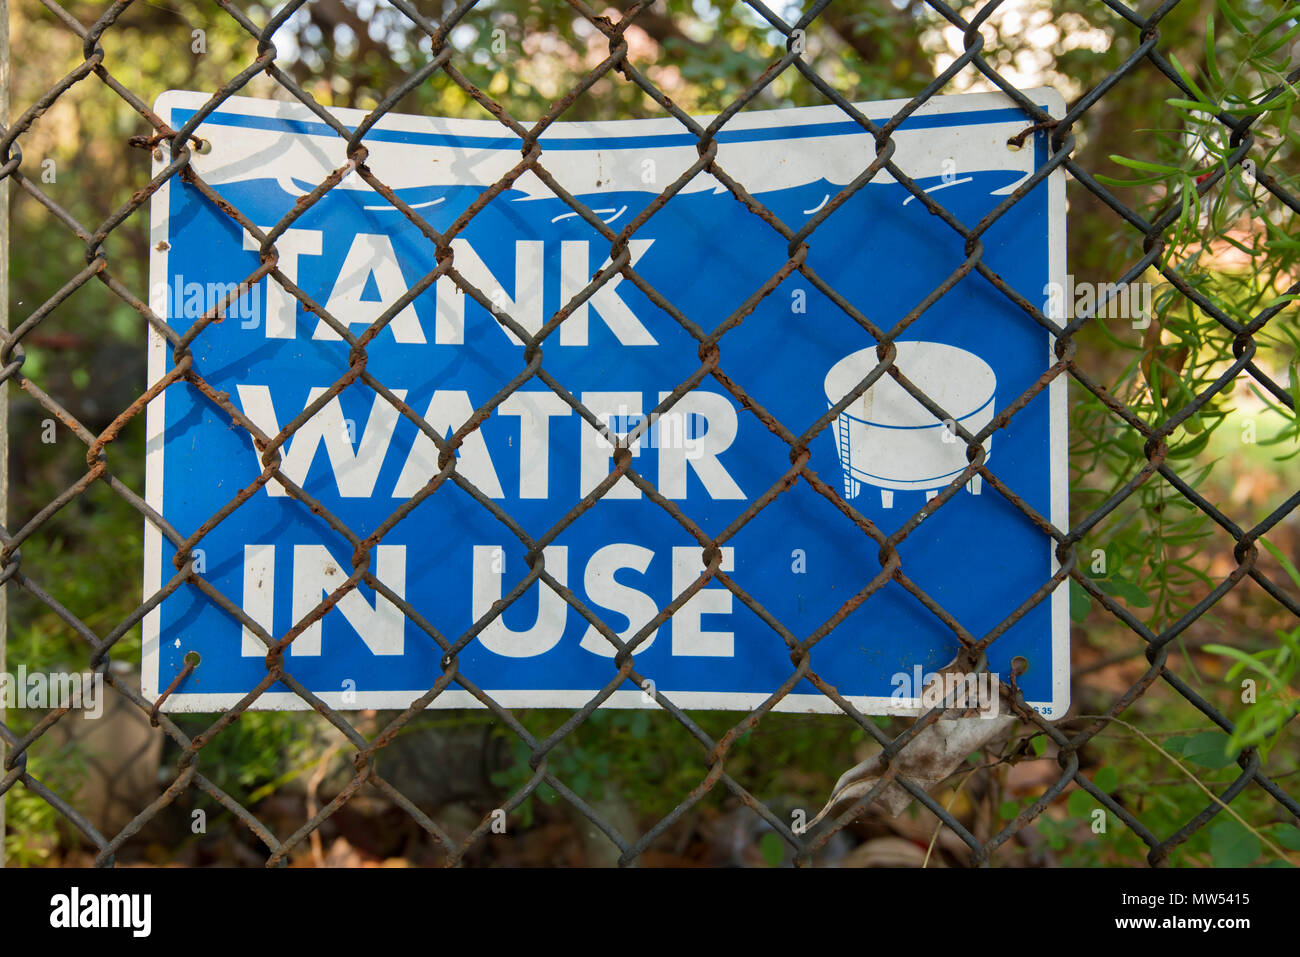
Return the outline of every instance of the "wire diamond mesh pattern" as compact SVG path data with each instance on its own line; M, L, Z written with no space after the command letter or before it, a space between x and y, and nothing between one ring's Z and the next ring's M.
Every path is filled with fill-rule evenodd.
M1135 812L1082 773L1080 754L1156 683L1163 681L1203 716L1206 727L1232 731L1230 720L1165 664L1181 633L1248 577L1291 614L1300 617L1297 601L1260 569L1258 540L1300 504L1298 491L1254 527L1242 528L1167 462L1168 438L1217 394L1247 375L1276 402L1292 409L1291 390L1257 366L1255 337L1285 306L1281 301L1242 322L1160 260L1166 236L1181 214L1178 200L1150 222L1075 161L1075 129L1086 129L1090 111L1125 82L1149 82L1154 69L1173 95L1197 98L1181 71L1162 53L1161 24L1178 0L1143 14L1115 1L1104 3L1139 40L1124 64L1053 120L986 60L980 27L1003 4L991 1L963 15L939 1L927 5L962 34L964 51L884 125L872 123L804 59L800 39L832 3L821 0L791 23L758 1L746 5L788 40L787 50L707 126L687 115L653 83L631 54L626 32L652 5L642 0L612 18L578 0L567 4L607 40L608 55L534 122L512 116L460 71L450 33L477 15L471 0L434 19L409 0L391 0L391 7L429 38L430 59L389 92L356 130L348 130L278 63L274 36L308 1L288 2L261 28L231 0L216 3L256 43L257 57L229 79L181 129L171 129L119 78L100 43L132 3L119 0L87 27L52 0L42 2L81 41L85 60L15 119L4 134L1 175L45 208L84 248L84 263L53 296L29 309L21 306L0 350L1 376L24 390L85 444L85 474L34 514L17 516L3 532L1 583L48 606L83 642L89 664L112 690L148 716L182 751L164 791L116 834L106 834L28 769L28 749L68 713L56 708L23 735L0 723L6 749L0 794L22 787L39 796L96 847L95 864L111 867L119 850L180 795L197 788L234 816L265 845L268 865L281 864L350 799L369 787L406 812L457 865L490 832L491 814L460 841L378 772L377 755L436 697L451 687L469 692L527 747L532 777L501 805L509 815L542 785L550 786L619 848L619 863L631 864L708 794L720 788L754 811L806 862L895 782L968 846L972 865L983 864L1072 784L1086 791L1143 841L1156 865L1248 789L1263 789L1292 819L1300 819L1300 804L1266 773L1254 748L1240 753L1238 778L1173 833L1154 833ZM726 335L787 277L800 274L878 342L881 363L862 388L887 373L941 420L945 412L894 369L895 340L951 286L977 272L1055 339L1056 362L976 435L959 428L971 465L925 508L943 507L976 474L1054 541L1060 570L1024 598L1019 608L985 635L970 633L909 578L898 548L924 517L919 512L888 536L807 467L810 442L832 430L836 408L799 434L778 420L726 372ZM825 826L804 834L727 772L729 751L798 685L807 680L841 708L845 733L861 728L891 758L943 713L934 708L896 737L859 712L813 670L813 650L840 622L892 580L903 585L955 633L972 663L1015 622L1071 579L1141 639L1149 667L1103 714L1053 725L1026 706L1012 679L1006 690L1020 718L1057 747L1060 773L1038 797L982 841L928 791L893 770ZM1232 364L1155 428L1115 397L1076 358L1075 335L1095 320L1091 314L1055 320L1011 288L983 262L982 236L1003 214L1060 167L1144 241L1145 255L1116 281L1135 281L1150 267L1232 336ZM204 118L263 73L345 140L348 161L299 202L300 214L354 172L421 231L436 251L437 266L359 335L311 299L278 268L276 245L296 213L264 231L215 193L190 166ZM697 340L700 368L658 406L661 414L702 381L715 381L789 447L789 466L780 480L747 503L728 528L711 536L635 469L630 451L651 418L626 435L617 435L546 369L541 346L594 290L621 275ZM261 265L243 280L249 285L269 276L333 328L350 346L348 371L276 435L265 434L206 378L193 346L229 303L220 303L182 333L152 311L146 298L117 279L104 241L173 176L195 187L260 244ZM772 628L790 650L790 678L717 738L658 690L654 699L697 743L708 773L644 834L622 833L551 768L551 753L617 689L645 683L631 652L700 588L721 584ZM541 551L624 477L671 515L705 552L705 573L627 642L546 569ZM533 335L458 272L450 243L479 211L526 172L533 173L609 244L611 264ZM874 138L877 157L822 210L796 231L765 207L717 162L717 133L780 76L793 71ZM447 438L366 370L366 347L418 293L445 275L526 344L519 372ZM1144 442L1145 466L1108 499L1069 528L1054 527L985 465L981 443L1060 376L1092 394ZM327 521L353 548L351 573L344 584L284 634L269 634L196 572L193 554L207 533L272 481ZM617 447L614 471L552 528L531 535L455 469L457 447L508 397L536 379ZM389 530L447 483L455 484L515 534L528 552L529 574L467 632L445 636L375 576L370 555ZM700 327L633 269L629 243L641 227L697 176L709 174L788 242L788 261L712 332ZM721 567L721 544L794 483L806 483L880 547L880 571L810 634L793 635ZM931 294L890 328L880 328L812 269L806 258L820 222L881 172L890 175L964 240L966 260ZM438 446L438 474L364 539L280 471L285 443L320 407L355 383L388 401ZM961 223L894 163L892 135L915 110L972 67L1024 110L1026 134L1048 137L1049 160L976 224ZM1176 623L1154 632L1090 577L1078 554L1079 542L1147 482L1165 481L1233 538L1236 567ZM618 232L556 182L539 139L594 83L634 84L696 139L699 159ZM366 167L368 131L412 90L434 80L454 84L518 140L519 163L441 233ZM507 606L535 588L551 588L617 648L608 685L547 736L537 737L458 668L458 656ZM169 594L196 588L266 643L266 675L241 702L192 736L108 667L116 644ZM429 691L382 727L363 730L297 681L283 659L291 642L361 582L394 603L442 653L443 673ZM172 527L112 470L113 441L163 390L194 388L253 438L265 470L189 537ZM294 832L280 835L204 773L204 750L277 682L291 689L336 729L355 766L347 785ZM96 631L60 602L61 582L28 577L19 551L58 511L105 485L177 547L175 574L112 629ZM175 366L96 434L24 372L24 342L92 280L104 285L167 342ZM51 198L23 161L22 138L58 98L80 83L101 83L127 103L154 131L131 142L167 159L164 169L100 224L83 224ZM1258 112L1217 116L1230 138L1232 167L1251 157ZM1261 168L1255 180L1273 199L1298 212L1300 203ZM1194 185L1201 196L1219 187L1226 170L1217 168ZM192 663L173 680L163 698L190 676ZM1282 93L1263 90L1260 104Z

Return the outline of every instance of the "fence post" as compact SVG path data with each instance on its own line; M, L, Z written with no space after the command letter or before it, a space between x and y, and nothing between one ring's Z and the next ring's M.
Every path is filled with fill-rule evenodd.
M0 335L8 335L9 226L9 203L10 183L7 178L0 185ZM0 0L0 123L7 127L9 120L10 67L9 60L9 17L8 0ZM8 383L3 381L0 385L0 526L7 529L8 459ZM0 676L6 672L7 603L8 585L0 585ZM5 840L6 830L5 795L0 794L0 868L6 867ZM0 776L3 776L3 762L7 752L4 740L0 737ZM0 699L0 721L4 721L6 715L2 699Z

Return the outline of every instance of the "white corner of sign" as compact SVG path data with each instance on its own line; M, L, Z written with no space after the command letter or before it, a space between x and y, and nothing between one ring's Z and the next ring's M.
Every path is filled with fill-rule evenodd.
M173 109L180 105L185 98L194 96L193 94L180 90L164 90L154 101L152 108L154 112L170 125L170 116Z
M1051 86L1041 86L1024 91L1027 96L1046 107L1048 112L1056 119L1063 117L1066 111L1066 102L1061 93Z

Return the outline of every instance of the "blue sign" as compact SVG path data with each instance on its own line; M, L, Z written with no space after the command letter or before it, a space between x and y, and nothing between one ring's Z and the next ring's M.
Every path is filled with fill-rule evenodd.
M541 137L538 165L615 234L641 218L617 264L608 239L529 167L515 138L494 122L386 116L365 135L368 168L439 234L476 209L450 240L452 270L483 293L481 302L438 270L434 241L347 165L344 139L300 105L233 97L196 129L212 149L192 157L196 174L264 232L298 212L276 241L278 278L258 277L259 243L195 186L173 176L152 200L152 306L179 335L203 325L189 347L190 370L205 386L178 377L148 406L147 501L184 537L217 518L194 548L194 569L223 602L189 581L170 591L144 619L146 697L169 687L193 652L200 662L164 702L168 711L230 708L267 678L266 645L297 629L282 661L295 680L336 708L405 708L443 676L445 647L459 643L453 680L431 707L480 706L473 689L507 706L577 707L616 681L614 636L635 643L634 671L603 703L656 708L652 690L687 708L752 709L793 681L790 645L817 633L810 670L863 711L913 711L899 680L949 664L961 643L933 603L976 639L1023 612L988 648L989 670L1007 676L1017 655L1029 663L1018 683L1040 713L1059 718L1069 703L1066 589L1025 610L1020 607L1058 571L1052 539L978 475L938 508L927 503L962 476L968 454L954 423L974 434L1027 393L1053 361L1050 334L973 268L962 237L885 171L845 198L841 194L876 158L875 140L834 107L741 113L718 133L717 176L701 171L659 209L649 205L700 158L696 138L674 120L555 124ZM1030 121L1000 93L931 99L896 131L893 161L960 221L972 227L1047 160L1045 134L1007 146ZM1058 377L985 442L989 470L1038 514L1066 527L1065 382ZM1064 275L1064 187L1057 172L1009 208L981 237L980 262L1034 304ZM888 331L925 302L930 306L896 335L898 371L948 415L940 419L887 374L861 388L878 364L876 341L851 312ZM145 599L176 577L176 545L150 524L146 530ZM208 396L221 392L268 439L310 411L279 448L279 470L258 486L265 465L249 431ZM643 485L622 475L588 509L577 509L616 468L612 436L641 428L630 462ZM824 216L793 260L790 241L723 186L724 173L794 232ZM844 513L847 505L887 536L926 513L897 547L898 573L882 576L882 546ZM792 685L778 710L838 711L805 677ZM178 129L207 98L173 91L155 109ZM155 333L150 346L150 382L175 372L173 347ZM284 684L273 684L253 708L306 708ZM451 476L430 433L461 437ZM347 175L304 211L295 205L335 171ZM545 543L542 565L530 569L521 536ZM548 333L532 356L509 325L529 335ZM823 418L802 459L791 443ZM720 548L719 574L704 574L706 546ZM861 106L882 123L901 103ZM360 356L320 310L363 342ZM338 110L340 123L355 129L364 114ZM1056 93L1030 93L1059 116ZM721 328L715 353L700 344Z

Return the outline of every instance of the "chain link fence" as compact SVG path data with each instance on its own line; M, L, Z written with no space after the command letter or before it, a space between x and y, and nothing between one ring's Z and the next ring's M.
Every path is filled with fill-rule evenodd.
M428 59L381 99L358 130L344 127L286 67L277 32L309 3L289 1L261 24L232 0L215 2L256 51L181 129L170 129L147 105L160 89L140 89L140 71L102 46L133 4L118 0L91 21L47 0L41 28L78 37L83 60L32 102L17 102L0 144L0 180L45 211L45 223L82 261L65 265L61 286L37 302L16 302L0 354L0 370L12 400L30 402L78 438L85 471L49 500L8 509L0 577L16 615L51 612L80 645L84 665L103 675L112 696L162 730L170 753L165 786L112 831L100 830L74 786L60 786L34 768L33 747L71 717L59 707L23 725L12 709L0 727L5 747L0 794L34 796L94 848L94 864L111 867L173 806L205 795L257 840L265 863L280 866L318 844L328 821L351 803L375 799L406 814L450 865L467 862L494 833L495 809L457 831L404 792L382 769L381 756L447 688L468 691L511 738L528 771L498 806L512 821L538 789L549 789L616 847L618 864L631 864L663 843L706 797L749 809L801 865L811 862L896 786L906 790L930 826L957 837L960 863L988 865L1080 790L1140 840L1154 866L1214 821L1232 817L1285 858L1265 824L1300 820L1300 806L1256 745L1239 750L1228 781L1202 783L1137 705L1156 688L1171 689L1201 729L1232 733L1237 726L1187 673L1186 631L1250 579L1282 617L1300 616L1296 594L1261 559L1261 538L1287 521L1300 496L1292 491L1260 521L1240 526L1171 455L1171 437L1246 379L1278 407L1293 411L1294 382L1279 382L1257 361L1258 339L1273 322L1295 323L1286 296L1300 293L1297 275L1252 312L1226 306L1213 289L1191 281L1166 254L1170 236L1186 226L1188 203L1210 202L1247 163L1259 205L1300 213L1253 129L1270 106L1294 100L1298 69L1236 109L1205 109L1205 97L1179 62L1167 56L1162 27L1180 0L1136 8L1108 0L1102 5L1132 48L1121 64L1053 119L1018 89L981 29L1012 5L991 1L961 11L931 0L924 7L961 42L958 53L888 123L873 123L805 56L803 38L847 4L822 0L794 13L747 1L755 28L778 33L787 47L707 126L692 118L661 90L632 51L628 31L663 14L645 0L613 12L570 0L566 9L600 35L604 57L537 119L514 116L470 79L450 38L459 27L486 28L492 5L467 0L453 7L394 0L382 12L427 37ZM790 244L787 268L751 296L748 311L796 272L829 297L880 344L878 376L890 374L929 409L939 408L893 369L894 343L933 300L884 330L827 284L805 260L817 228L791 230L716 163L717 133L740 111L757 106L777 78L797 79L875 138L877 160L831 207L885 171L963 239L968 259L948 282L978 273L1055 338L1055 364L976 435L963 431L970 467L927 508L941 507L974 475L1020 510L1054 544L1060 570L986 635L971 634L928 595L925 606L954 632L972 663L1030 608L1069 587L1129 638L1114 660L1145 654L1141 675L1126 677L1103 710L1050 723L1026 706L1012 675L1001 689L1022 724L1010 743L987 764L953 773L948 782L1038 756L1053 767L1031 799L975 823L955 807L959 787L945 797L906 776L895 758L943 715L939 707L914 720L877 720L858 711L811 668L816 647L842 619L891 581L909 584L899 547L920 521L919 515L888 536L807 467L807 446L834 424L834 410L802 433L775 418L725 372L727 334L746 314L739 311L711 332L681 321L698 346L700 370L789 445L789 483L806 483L881 548L881 569L816 631L801 637L778 628L791 654L790 680L721 732L656 690L658 708L690 738L705 773L650 825L614 821L554 760L616 687L643 684L631 648L672 616L676 600L626 644L543 565L540 550L625 477L666 508L673 508L636 469L629 450L646 426L618 435L531 358L568 317L566 306L534 334L506 313L499 320L525 343L528 371L618 447L615 470L552 528L534 536L518 529L532 571L491 614L536 589L551 588L617 646L610 685L542 735L458 670L457 656L489 622L484 619L459 636L442 636L371 572L369 557L385 530L363 537L328 517L356 551L349 581L284 634L269 634L207 583L192 554L227 511L187 536L156 513L114 462L114 444L165 389L198 389L258 446L266 470L228 506L232 511L271 482L308 508L321 507L282 473L280 451L315 409L304 410L276 435L265 434L208 381L194 350L221 307L181 330L150 309L148 296L128 282L109 248L117 231L144 218L151 195L177 176L212 201L259 243L263 262L247 283L270 277L328 323L352 346L352 367L320 401L359 381L400 409L439 447L438 475L385 526L453 482L510 528L512 518L455 470L456 449L524 379L507 384L449 436L442 436L365 369L365 347L403 305L393 306L360 336L304 295L278 268L276 244L288 221L267 232L227 203L190 168L203 118L258 77L267 77L345 140L350 164L319 184L303 202L317 203L350 169L419 228L437 250L437 271L487 307L491 298L459 273L448 242L481 208L477 203L441 234L366 167L368 128L423 84L458 89L520 143L516 175L530 170L610 243L612 266L594 279L595 288L622 275L671 316L672 298L644 283L626 253L638 227L698 175L711 175ZM1069 172L1072 203L1103 207L1125 242L1140 237L1142 252L1114 282L1128 285L1156 272L1180 306L1214 322L1222 335L1213 375L1197 392L1175 394L1160 416L1147 415L1111 389L1079 343L1105 304L1059 319L1023 297L982 261L981 235L1058 168ZM636 222L616 233L547 173L541 133L601 81L635 87L698 142L699 161L665 189ZM961 223L892 161L892 134L923 103L975 73L1024 110L1025 133L1047 138L1050 158L979 223ZM441 647L444 674L401 713L360 715L335 710L297 681L283 658L291 642L361 583L384 594ZM1141 448L1141 466L1110 492L1075 508L1069 528L1059 528L1020 499L984 461L981 443L1050 383L1067 378L1073 403L1094 400ZM113 661L149 610L178 589L196 590L218 602L267 645L266 676L240 704L198 726L161 711ZM1157 485L1173 492L1231 539L1232 562L1177 619L1151 627L1091 565L1082 543L1130 500ZM837 704L833 734L879 747L884 773L815 828L803 829L729 770L750 732L777 718L772 708L805 679ZM1092 116L1131 84L1157 84L1201 109L1222 130L1226 156L1164 197L1154 216L1136 208L1077 159ZM305 818L285 826L275 812L220 783L208 764L260 694L278 683L292 690L336 731L329 754L351 758L352 768L328 802L309 794ZM102 84L140 117L139 132L103 153L104 163L139 148L171 157L163 169L100 222L84 222L58 201L22 148L48 110L82 84ZM159 382L114 404L105 425L89 426L77 403L46 389L31 359L43 349L58 362L57 326L87 285L100 284L166 341L175 365ZM23 563L61 513L87 517L108 495L157 528L177 549L175 575L123 617L108 622L87 613L75 584L95 555L66 555L51 578ZM1142 805L1096 771L1088 751L1114 730L1132 732L1199 788L1198 806L1171 829L1151 825ZM719 540L676 511L704 550L708 567L696 586L721 585L752 610L763 602L722 569ZM781 494L776 487L746 503L741 525ZM1095 673L1115 662L1078 659L1076 674ZM38 70L19 48L10 67L18 74ZM192 662L163 690L163 700L194 673ZM1244 818L1242 796L1264 797ZM112 402L95 380L79 387ZM29 824L10 813L11 836ZM1268 734L1285 736L1293 712Z

